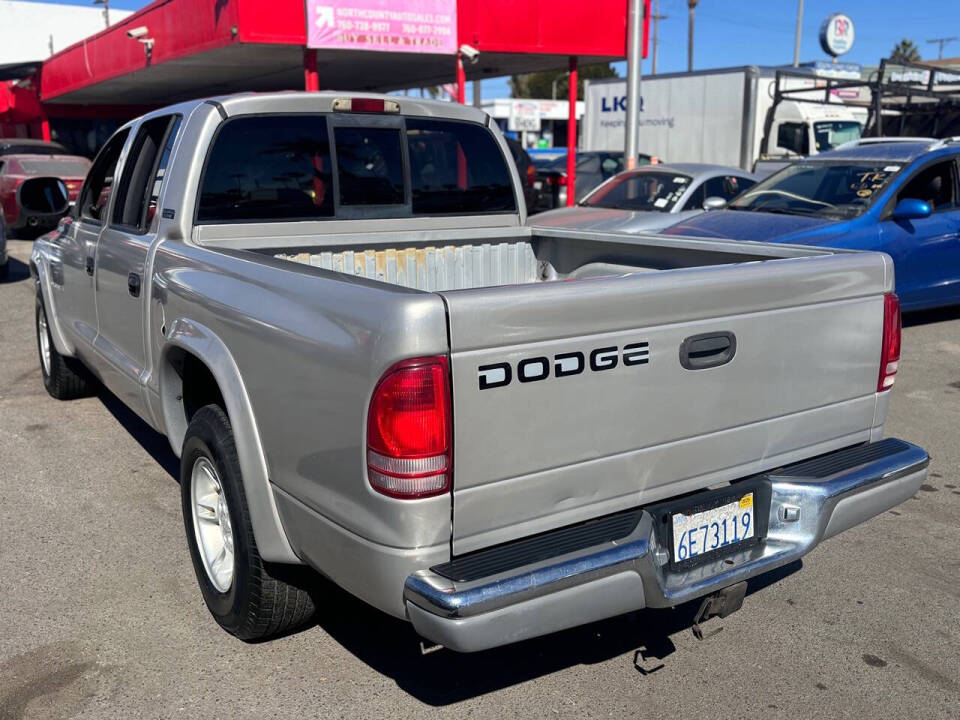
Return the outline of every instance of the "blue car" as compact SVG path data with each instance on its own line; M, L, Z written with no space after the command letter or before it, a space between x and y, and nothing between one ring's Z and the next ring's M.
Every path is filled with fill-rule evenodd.
M896 288L903 310L915 310L960 303L960 186L958 182L960 140L888 139L862 141L800 161L770 176L733 200L725 209L711 211L678 223L663 231L667 234L773 242L886 252L895 264Z

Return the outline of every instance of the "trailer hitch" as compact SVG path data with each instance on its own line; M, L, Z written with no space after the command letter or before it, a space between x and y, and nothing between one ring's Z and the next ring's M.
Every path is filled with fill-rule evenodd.
M741 608L747 587L747 581L741 582L724 588L709 596L705 597L693 621L692 632L697 639L702 641L720 632L723 628L722 626L715 628L705 634L700 624L714 617L725 618Z

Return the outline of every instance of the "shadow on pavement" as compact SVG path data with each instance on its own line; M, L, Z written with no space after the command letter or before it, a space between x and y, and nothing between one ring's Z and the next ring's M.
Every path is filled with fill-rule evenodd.
M921 311L917 311L903 314L902 323L904 327L923 325L952 320L960 319L960 306L953 306Z
M577 665L597 663L631 653L634 666L640 676L669 671L668 657L677 650L670 636L691 628L702 600L693 601L672 609L639 611L512 645L474 654L460 654L443 648L422 654L419 637L410 624L387 615L357 600L328 581L318 577L314 588L317 605L317 625L359 659L375 670L393 679L400 688L422 702L434 706L444 706L509 687ZM750 582L747 591L751 594L799 570L803 566L800 560ZM714 618L705 625L708 630L721 626L725 620Z
M104 406L127 431L171 477L174 481L179 482L179 460L174 454L166 437L156 431L130 409L118 398L101 386L98 394L98 398Z
M8 256L7 273L5 277L0 276L0 284L11 284L25 280L30 277L29 268L26 264L12 257Z

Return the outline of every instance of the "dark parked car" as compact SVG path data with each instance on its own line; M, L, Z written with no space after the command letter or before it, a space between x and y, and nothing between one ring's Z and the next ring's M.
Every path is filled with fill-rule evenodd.
M540 188L536 183L536 168L533 161L520 142L512 138L505 138L518 171L523 189L528 215L537 212L541 192Z
M579 201L600 184L623 170L625 166L623 153L608 151L586 151L576 153L575 201ZM547 210L566 206L568 186L567 173L567 156L565 154L538 169L537 178L542 184L542 191L539 209ZM640 154L638 158L638 165L650 164L651 156Z

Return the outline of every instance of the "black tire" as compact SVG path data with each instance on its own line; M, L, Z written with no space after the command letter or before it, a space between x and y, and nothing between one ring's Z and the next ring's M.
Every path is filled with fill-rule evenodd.
M9 261L8 261L1 265L0 266L0 280L4 280L8 277L9 273Z
M305 623L314 613L314 602L305 587L309 579L299 567L265 564L260 557L250 520L235 443L230 422L223 409L216 405L206 405L195 413L186 432L181 460L180 478L183 516L188 545L196 576L207 606L217 623L230 633L245 641L259 640L285 633ZM231 520L234 555L233 579L226 592L219 591L211 581L202 559L194 526L192 495L192 471L199 458L206 458L216 469Z
M52 397L62 400L75 399L92 395L95 389L95 382L79 361L73 358L67 358L58 353L51 337L42 295L38 292L36 300L35 325L40 366L44 387ZM49 351L49 373L44 361L41 337L45 333Z

